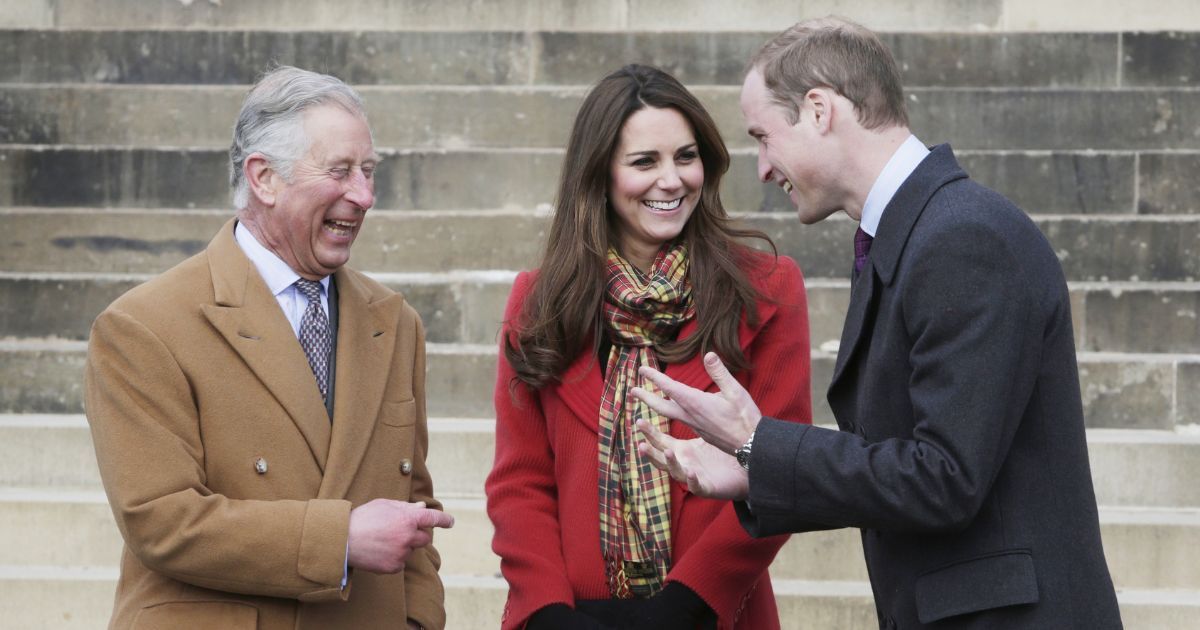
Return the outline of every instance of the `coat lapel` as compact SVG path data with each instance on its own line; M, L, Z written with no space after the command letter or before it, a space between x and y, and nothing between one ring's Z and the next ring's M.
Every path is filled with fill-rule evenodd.
M841 339L835 368L829 391L834 389L854 356L860 349L867 327L873 316L877 297L884 286L890 286L894 280L901 256L917 221L931 197L945 184L968 176L958 165L948 144L935 147L904 182L885 208L866 263L853 285L851 299Z
M335 404L327 473L319 493L320 498L343 498L347 493L372 437L389 376L394 353L400 351L415 352L415 348L401 349L396 347L398 342L396 333L404 302L402 295L394 294L372 301L371 293L357 275L343 268L335 274L339 295L339 325L337 343Z
M286 411L307 443L319 467L324 471L328 456L331 432L328 417L307 360L286 317L265 283L236 243L233 234L235 220L230 220L208 246L207 254L214 286L215 304L201 306L204 314Z
M858 278L853 284L851 299L843 329L833 375L829 389L833 389L840 379L850 359L856 351L863 336L868 315L875 310L874 303L876 280L871 264L869 261L863 268Z

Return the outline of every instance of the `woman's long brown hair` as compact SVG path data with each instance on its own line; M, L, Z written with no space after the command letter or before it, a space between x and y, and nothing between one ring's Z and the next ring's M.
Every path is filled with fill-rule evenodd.
M590 340L595 352L602 334L601 305L606 284L605 261L610 242L616 244L615 220L607 202L611 163L624 122L635 112L645 107L676 109L691 123L704 169L704 181L700 201L680 235L688 247L689 272L698 326L696 335L655 348L664 363L684 362L699 353L715 350L732 370L749 367L738 342L738 326L743 311L752 327L758 323L757 294L743 270L752 251L738 239L757 238L775 247L766 233L735 227L720 200L719 185L729 166L729 154L713 120L694 95L669 74L652 67L633 64L606 76L587 95L576 117L564 159L552 225L536 281L516 320L505 323L516 333L506 336L504 352L520 381L535 389L557 380Z

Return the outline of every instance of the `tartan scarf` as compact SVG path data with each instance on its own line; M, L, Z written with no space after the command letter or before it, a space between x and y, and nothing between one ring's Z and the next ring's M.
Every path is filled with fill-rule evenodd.
M601 544L611 596L623 599L652 596L661 589L670 565L670 477L637 454L636 419L644 418L666 433L669 420L626 392L635 385L659 394L657 387L637 374L638 366L659 367L654 346L671 341L680 327L694 316L690 284L686 281L688 266L686 248L682 245L667 246L660 250L648 276L610 249L607 255L607 285L602 309L605 328L612 345L607 362L606 381L599 414L599 500Z

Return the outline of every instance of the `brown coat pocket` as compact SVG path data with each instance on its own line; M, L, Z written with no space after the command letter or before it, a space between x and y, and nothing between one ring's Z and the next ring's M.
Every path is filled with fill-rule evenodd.
M380 418L383 423L390 426L410 426L415 424L416 420L416 402L414 398L409 400L400 402L394 402L384 401L381 407L380 414Z
M953 616L1007 606L1036 603L1039 599L1036 574L1031 552L1024 550L1011 550L955 563L924 574L917 578L915 586L916 606L919 620L925 624Z
M161 603L144 608L139 612L132 626L133 630L176 630L182 628L193 630L253 630L257 627L258 609L251 605L237 602L223 601L188 601Z

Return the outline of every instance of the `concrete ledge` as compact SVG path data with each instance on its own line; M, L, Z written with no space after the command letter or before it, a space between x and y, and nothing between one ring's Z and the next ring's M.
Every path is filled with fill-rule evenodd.
M1089 89L947 88L908 88L912 130L928 145L951 141L958 151L1200 151L1200 138L1194 132L1200 125L1200 92L1193 88ZM18 144L124 146L138 149L155 146L227 149L231 127L246 88L242 86L130 86L20 85L0 86L0 111L11 111L11 120L0 129L0 142ZM440 86L366 86L360 89L369 109L376 141L380 146L416 149L521 148L564 148L585 87ZM754 149L740 112L738 87L697 86L693 92L708 107L730 147Z
M6 619L17 627L92 628L104 626L111 611L115 577L97 576L93 578L68 571L48 572L38 577L0 579L0 607L15 612ZM861 582L810 582L794 580L773 580L782 624L787 627L840 628L872 628L877 622L868 584ZM1200 623L1200 592L1122 591L1117 593L1124 625L1131 630L1190 630ZM448 630L469 630L495 626L503 608L507 587L502 579L465 577L444 574ZM0 569L0 575L12 573Z
M211 149L84 147L0 145L0 206L147 208L216 208L228 206L227 152ZM958 151L958 159L973 178L1007 196L1026 211L1036 214L1132 214L1136 207L1147 213L1186 213L1196 211L1195 179L1161 179L1165 174L1181 178L1198 162L1197 154L1170 151L1158 153L1098 152L984 152ZM386 158L376 172L376 205L378 209L403 210L523 209L549 206L554 200L563 151L559 149L514 149L396 150L382 147L378 149ZM794 212L794 208L778 187L757 182L755 154L749 149L733 149L730 170L722 182L724 205L733 212Z
M915 5L898 4L884 0L814 0L800 4L779 0L757 0L733 6L718 0L688 0L666 6L652 0L609 0L594 2L541 0L514 7L475 3L468 0L388 2L384 0L349 0L334 8L317 4L299 4L268 0L251 3L219 2L211 0L108 0L99 11L94 0L38 0L27 3L16 0L0 2L0 14L12 12L2 24L24 28L75 27L90 28L224 28L305 29L316 23L333 30L413 29L510 30L540 29L565 30L716 30L721 31L781 29L799 18L833 13L847 16L876 29L915 30L981 30L1014 31L1075 30L1125 30L1200 29L1200 15L1189 0L1166 0L1147 12L1114 0L1086 0L1068 5L1048 5L1031 0L1005 0L986 4L964 0L926 0Z
M1200 436L1168 432L1089 430L1089 450L1098 503L1112 507L1190 508L1195 512L1177 523L1200 528L1200 487L1193 481L1200 477ZM29 490L100 491L100 482L89 432L80 415L70 427L10 421L22 415L0 416L0 484ZM491 468L494 449L494 421L490 419L457 419L441 417L430 420L430 454L428 463L435 482L435 495L445 499L477 499L483 495L484 480ZM1136 523L1135 514L1124 514L1125 522ZM29 496L18 494L14 498L29 501Z

